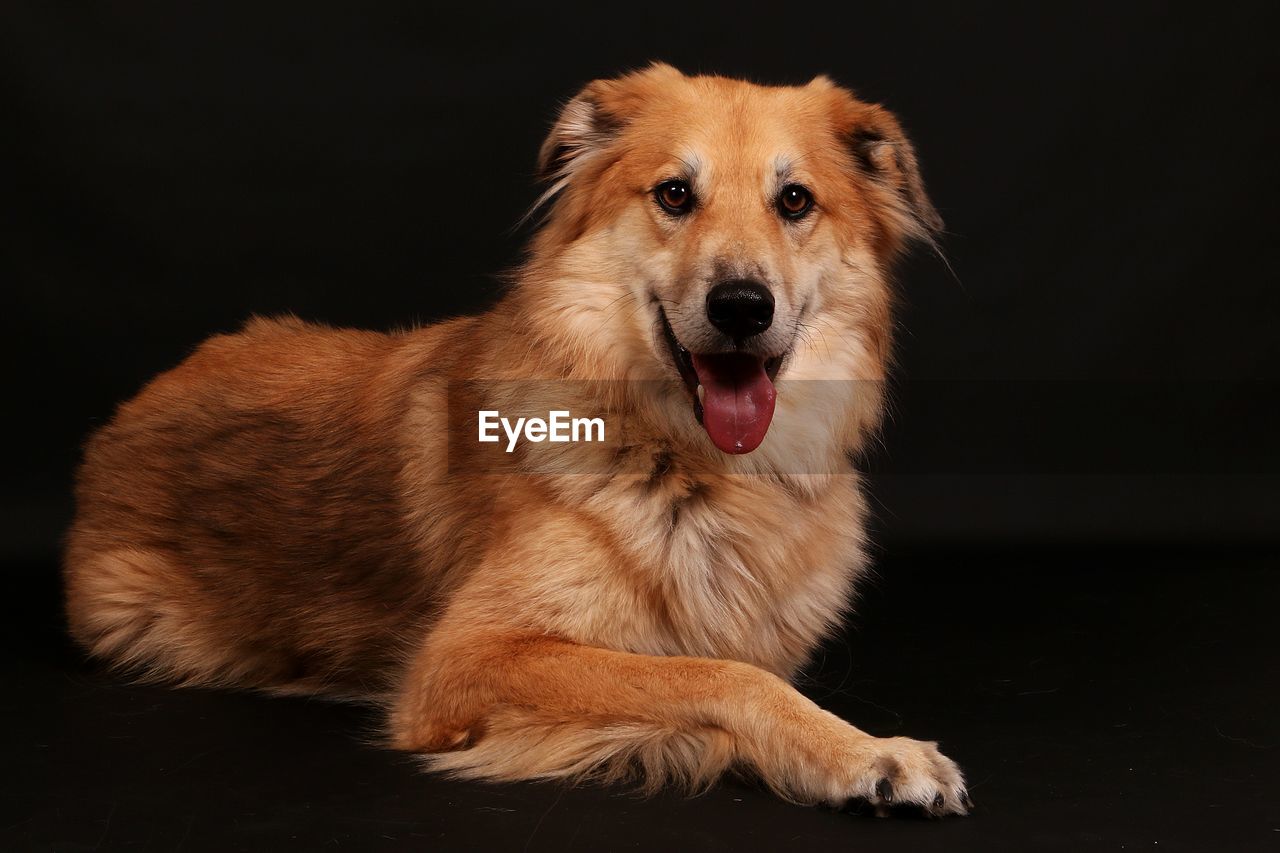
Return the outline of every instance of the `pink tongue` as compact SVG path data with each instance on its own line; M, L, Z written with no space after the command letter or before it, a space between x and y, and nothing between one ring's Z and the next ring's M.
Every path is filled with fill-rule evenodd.
M749 354L729 353L710 355L692 354L692 362L699 381L705 392L702 401L704 427L712 441L721 451L731 454L749 453L761 444L770 425L775 405L776 391L765 370L763 360Z

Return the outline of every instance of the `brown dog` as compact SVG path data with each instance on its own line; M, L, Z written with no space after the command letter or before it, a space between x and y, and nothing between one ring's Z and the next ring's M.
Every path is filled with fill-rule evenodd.
M848 461L878 422L890 334L889 263L910 239L930 240L940 222L925 195L911 147L891 114L820 78L801 88L764 87L657 66L621 78L593 82L565 107L542 151L546 217L513 289L488 313L398 334L341 331L288 320L252 320L241 333L215 337L129 402L88 442L65 560L67 607L73 634L91 653L154 678L385 701L390 739L397 748L429 754L430 767L488 779L642 775L647 783L706 784L729 766L748 768L788 799L840 803L852 797L917 804L936 814L968 811L961 772L929 742L871 736L815 706L787 683L838 618L864 565L861 491ZM556 445L526 428L523 442L481 443L476 423L482 412L524 416L561 409L600 417L603 441Z

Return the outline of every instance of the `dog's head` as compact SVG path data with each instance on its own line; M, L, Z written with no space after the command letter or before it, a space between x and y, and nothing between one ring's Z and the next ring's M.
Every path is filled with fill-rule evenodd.
M887 359L889 328L888 263L911 238L929 240L942 224L924 192L913 150L893 115L820 77L804 87L767 87L716 77L687 77L669 66L656 65L633 75L591 83L564 108L540 154L549 218L534 244L535 286L556 303L556 322L572 326L577 342L614 375L635 376L637 366L648 366L684 385L685 402L717 448L727 453L748 453L762 443L773 416L778 373L826 379L880 379Z

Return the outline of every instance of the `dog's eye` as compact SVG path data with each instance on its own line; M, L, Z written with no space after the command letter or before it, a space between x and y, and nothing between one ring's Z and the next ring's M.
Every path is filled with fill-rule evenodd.
M786 218L794 220L799 219L806 215L813 206L813 198L811 193L803 186L792 184L784 187L779 195L777 202L779 213Z
M667 212L674 215L682 215L686 213L692 208L693 196L691 189L686 182L678 180L669 180L661 183L654 190L655 197L660 206Z

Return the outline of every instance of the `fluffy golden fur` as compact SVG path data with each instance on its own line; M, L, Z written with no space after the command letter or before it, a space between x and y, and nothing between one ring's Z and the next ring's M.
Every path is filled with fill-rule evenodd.
M386 704L389 741L441 770L489 779L619 777L640 771L647 784L705 785L728 767L746 768L789 799L837 804L852 797L917 804L937 814L968 811L962 775L930 742L870 736L812 704L787 683L837 622L863 566L863 498L849 460L878 423L890 335L889 266L911 239L928 239L940 224L923 190L912 149L891 114L820 77L804 87L766 87L657 66L590 85L565 107L542 151L544 221L511 291L489 312L396 334L338 330L292 320L253 320L240 333L210 338L184 363L154 380L88 441L65 555L66 609L73 634L92 654L146 676L188 684L236 685L278 692L373 698ZM768 283L776 301L775 323L759 344L783 359L773 425L759 450L741 456L719 452L699 425L662 336L660 307L680 342L711 340L702 307L710 282L725 275L750 275ZM477 408L544 412L553 407L605 413L613 440L566 450L543 445L506 455L460 440ZM700 195L697 211L677 221L654 203L653 187L675 173ZM800 222L783 221L771 200L784 180L811 187L816 208Z

